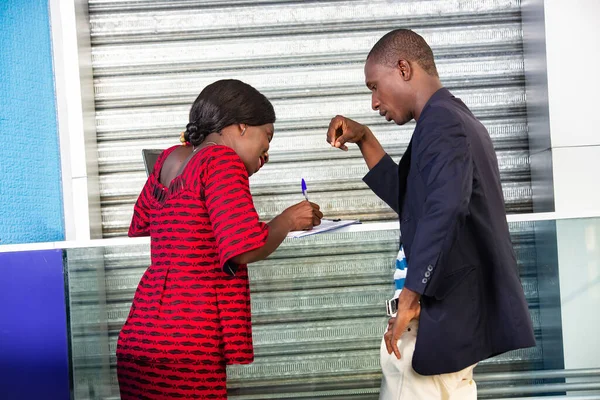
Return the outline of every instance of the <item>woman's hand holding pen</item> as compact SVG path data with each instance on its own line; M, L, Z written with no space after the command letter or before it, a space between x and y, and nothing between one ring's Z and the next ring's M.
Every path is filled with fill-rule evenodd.
M265 258L274 251L283 241L290 231L309 230L316 226L320 225L323 215L318 205L308 200L306 184L302 178L302 192L306 200L299 203L288 208L268 223L269 229L269 233L266 244L260 248L250 251L234 258L233 261L238 264L254 262Z
M246 264L265 259L267 257L276 250L286 237L290 231L305 230L309 230L321 223L321 219L323 215L320 211L318 205L305 200L288 208L268 223L269 229L269 234L267 238L267 242L261 247L247 252L232 258L232 261L237 264Z
M323 215L318 205L314 203L305 200L288 208L282 212L281 216L285 218L289 225L289 231L309 230L316 226L320 225Z

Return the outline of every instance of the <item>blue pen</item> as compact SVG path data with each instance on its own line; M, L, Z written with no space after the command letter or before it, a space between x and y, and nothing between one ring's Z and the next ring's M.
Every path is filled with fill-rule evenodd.
M307 188L305 180L302 178L301 184L302 190L302 192L306 200L309 201L307 194Z

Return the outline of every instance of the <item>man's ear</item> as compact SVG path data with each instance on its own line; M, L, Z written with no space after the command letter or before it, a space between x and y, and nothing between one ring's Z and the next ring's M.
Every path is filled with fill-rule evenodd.
M398 71L401 78L406 81L410 80L413 72L412 67L409 61L407 60L400 59L398 62Z

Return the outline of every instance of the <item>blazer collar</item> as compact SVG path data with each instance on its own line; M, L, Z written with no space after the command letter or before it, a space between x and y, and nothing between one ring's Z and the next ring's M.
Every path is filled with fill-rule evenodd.
M428 109L433 102L446 98L450 98L454 97L450 92L449 90L444 87L443 87L439 89L429 98L422 110L418 120L417 124L423 119Z

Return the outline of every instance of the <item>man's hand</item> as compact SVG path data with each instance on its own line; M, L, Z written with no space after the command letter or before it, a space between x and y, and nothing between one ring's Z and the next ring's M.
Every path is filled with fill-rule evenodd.
M388 330L384 335L384 339L388 353L389 354L394 353L399 360L401 355L397 345L400 338L406 329L410 321L414 319L419 319L420 313L420 302L419 304L420 295L404 287L399 297L398 310L396 317L390 319L388 323Z
M345 143L356 143L361 151L369 169L371 169L384 157L385 152L379 142L368 127L343 116L338 115L331 120L327 134L327 141L333 147L338 148L344 151L349 150Z
M348 149L345 143L359 143L366 135L371 133L368 127L348 118L338 115L331 120L327 134L327 142L333 146L342 150L347 151Z

